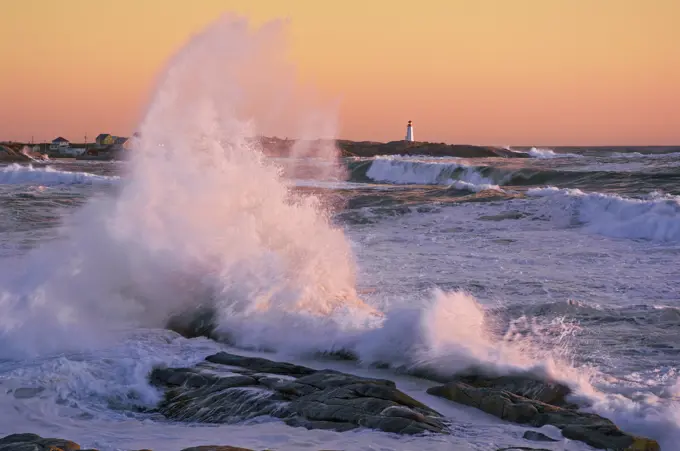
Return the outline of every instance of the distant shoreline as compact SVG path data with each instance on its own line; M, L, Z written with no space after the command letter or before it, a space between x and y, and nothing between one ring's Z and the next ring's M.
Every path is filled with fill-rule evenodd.
M403 155L441 157L480 158L496 157L505 158L529 158L528 151L533 147L565 151L572 151L586 148L591 150L606 149L614 149L622 151L635 150L642 148L657 149L674 148L678 146L573 146L512 146L512 150L506 147L463 144L455 144L424 142L394 141L388 142L340 140L334 141L342 157L354 157L369 158L383 155L388 156ZM99 147L94 143L71 143L69 148L97 150L93 155L73 156L50 152L49 143L36 144L13 142L0 142L0 162L33 162L51 159L74 158L80 160L124 160L126 152L105 147ZM294 151L294 144L303 140L286 139L273 137L258 137L264 153L269 156L285 157ZM312 147L317 143L328 143L328 140L310 140Z

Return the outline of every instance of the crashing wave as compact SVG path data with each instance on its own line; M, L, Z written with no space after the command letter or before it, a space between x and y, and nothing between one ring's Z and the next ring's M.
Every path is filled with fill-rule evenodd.
M680 196L667 196L648 199L633 199L611 194L595 193L586 193L577 189L561 189L554 187L528 189L527 195L533 197L544 197L550 199L550 213L553 218L562 218L570 222L574 220L583 225L591 232L617 238L641 239L664 242L680 241Z
M608 156L612 158L633 159L637 159L644 158L651 159L680 158L680 152L658 153L652 153L630 152L614 152Z
M22 165L16 163L0 168L0 185L26 184L47 186L60 185L79 185L110 184L117 183L121 178L117 176L105 176L82 172L76 172L60 171L48 166L43 168L37 168L30 165Z
M501 190L497 183L493 180L484 176L479 172L477 167L471 166L461 163L449 161L442 162L438 161L424 161L412 158L406 159L400 157L383 156L374 158L366 173L366 177L373 181L397 184L430 185L447 185L462 190L477 192L488 189Z
M543 159L566 158L581 158L584 156L570 153L556 153L553 149L538 148L532 147L527 153L534 158Z

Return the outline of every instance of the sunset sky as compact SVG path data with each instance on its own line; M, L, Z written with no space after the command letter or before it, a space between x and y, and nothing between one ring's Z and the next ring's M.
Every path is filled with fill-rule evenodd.
M128 136L137 124L150 95L153 82L166 61L189 37L226 12L232 11L248 17L256 25L275 18L290 18L290 59L296 63L302 80L315 84L323 94L340 102L339 138L382 141L402 139L407 120L413 120L418 140L458 143L528 145L680 144L680 0L422 0L411 2L396 0L190 0L0 0L0 140L51 140L59 134L75 142L102 132Z

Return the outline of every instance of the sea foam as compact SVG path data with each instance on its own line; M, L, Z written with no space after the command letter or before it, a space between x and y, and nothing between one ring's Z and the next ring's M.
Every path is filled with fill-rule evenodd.
M639 199L627 198L612 194L594 193L586 193L577 189L561 189L553 187L528 189L527 195L531 197L546 197L550 199L550 214L555 218L569 222L573 219L582 224L591 232L617 238L643 239L663 242L680 241L680 198L676 196L654 196L650 199Z
M255 137L277 129L277 110L285 126L304 139L292 157L314 156L330 162L315 174L317 180L337 180L342 171L333 142L322 141L313 146L312 132L327 138L333 117L322 110L300 111L304 99L287 99L294 77L283 56L283 23L272 22L253 32L245 20L225 17L191 40L172 60L158 85L131 151L132 156L116 197L96 197L71 217L64 219L62 239L40 246L2 274L0 302L5 313L0 321L1 354L51 352L63 346L92 345L107 329L132 326L163 327L169 315L203 303L218 304L223 317L236 317L274 311L325 316L337 309L373 310L358 297L355 290L355 268L351 248L342 230L332 225L319 197L293 193L293 182L282 175L281 167L266 159ZM11 167L8 173L75 180L77 175Z
M0 167L0 185L13 185L24 184L48 186L61 185L82 185L105 184L115 184L121 179L117 176L109 176L99 175L83 172L79 172L59 171L50 166L42 167L35 167L32 165L22 165L15 163L4 167Z
M556 153L554 150L550 149L532 147L527 153L531 157L541 159L567 158L582 158L582 155L575 154L569 153Z

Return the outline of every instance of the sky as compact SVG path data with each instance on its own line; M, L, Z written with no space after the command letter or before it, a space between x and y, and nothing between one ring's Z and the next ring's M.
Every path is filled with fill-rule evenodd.
M300 82L314 85L325 97L339 101L338 138L385 141L403 139L406 122L412 119L417 140L440 142L497 145L680 145L680 0L420 0L412 3L404 0L191 0L0 0L0 140L39 141L61 136L73 141L92 140L99 132L125 136L133 132L149 100L155 79L166 62L189 38L227 11L248 17L255 26L276 18L289 19L289 58L297 66Z

